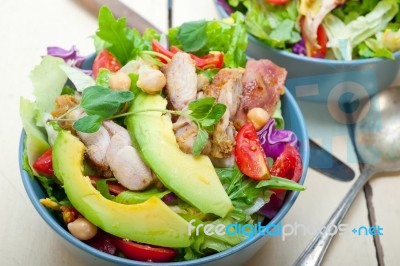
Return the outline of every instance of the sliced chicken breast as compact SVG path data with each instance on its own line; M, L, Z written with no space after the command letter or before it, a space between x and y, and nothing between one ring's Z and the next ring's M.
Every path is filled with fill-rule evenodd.
M178 52L173 56L171 61L165 66L161 69L166 76L167 83L166 88L167 97L174 110L182 110L192 101L196 99L197 87L197 77L195 64L188 53Z

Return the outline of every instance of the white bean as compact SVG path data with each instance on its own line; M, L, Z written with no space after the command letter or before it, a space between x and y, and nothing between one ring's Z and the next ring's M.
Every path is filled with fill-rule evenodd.
M131 84L131 80L128 75L124 72L118 72L110 75L109 80L109 85L112 90L121 91L128 91L130 88Z
M97 227L90 222L86 219L82 217L80 217L75 220L67 225L68 229L72 235L79 239L80 240L88 240L94 237L97 233Z
M137 86L144 92L148 93L149 94L154 94L158 93L163 89L166 84L166 79L163 73L159 70L148 67L142 67L139 71L139 78L137 82Z
M259 130L268 122L269 116L268 112L262 108L256 107L258 108L252 108L252 109L248 111L247 116L248 120L250 120L253 124L257 131Z

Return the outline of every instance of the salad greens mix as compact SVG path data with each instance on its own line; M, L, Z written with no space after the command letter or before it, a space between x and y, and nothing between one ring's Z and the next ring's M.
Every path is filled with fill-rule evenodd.
M176 110L157 108L135 111L133 107L140 97L150 103L157 101L164 101L165 93L161 91L149 94L139 87L142 72L133 69L138 62L143 65L146 71L154 71L170 62L174 52L183 51L190 54L198 73L210 80L224 67L237 68L245 67L247 39L244 16L240 13L233 13L231 17L221 20L188 22L169 30L167 37L171 51L167 49L162 37L154 29L148 29L142 34L126 25L125 18L115 19L108 7L102 7L99 14L98 29L94 38L97 55L92 70L81 69L84 58L74 46L70 51L55 47L48 47L48 53L31 73L34 90L35 102L21 97L20 112L25 132L23 166L32 178L36 178L42 185L47 195L41 202L63 220L73 235L77 236L70 224L78 219L85 220L94 227L92 236L81 240L107 253L138 260L169 261L191 260L230 248L245 240L247 235L209 234L202 232L190 235L190 244L186 246L167 246L157 245L157 236L149 237L149 242L137 243L134 239L126 240L123 235L113 235L100 224L92 224L98 218L91 218L91 212L72 203L65 179L68 174L58 169L60 162L58 156L63 153L57 145L68 139L71 134L79 136L81 140L100 133L105 122L112 122L114 127L126 129L126 125L132 117L152 113L160 113L163 117L178 116L188 119L196 126L198 133L193 145L192 155L187 156L207 161L201 153L212 133L226 111L227 106L211 97L201 98L190 102L186 110ZM253 134L253 139L247 140L259 146L253 148L260 156L254 163L264 163L269 170L267 174L251 179L236 163L232 166L212 169L229 202L229 213L224 216L203 212L180 195L181 190L190 189L191 183L187 183L187 188L177 188L170 184L157 183L144 189L130 189L120 184L118 178L107 174L89 160L90 154L83 159L83 174L101 196L95 196L102 202L113 202L114 206L143 204L151 201L170 207L162 210L185 223L213 225L246 224L254 225L265 220L262 210L275 194L283 201L285 190L305 190L298 182L302 174L302 165L295 133L285 129L279 103L265 130L258 132L261 144L250 121L243 127ZM265 33L260 26L258 36L263 36L269 43L284 49L301 40L296 21L296 8L292 2L284 7L273 7L281 13L270 12L280 19L285 18L281 24L271 26L271 32ZM125 90L112 90L111 79L121 71L128 71L128 84ZM256 4L261 8L266 7L258 1L243 1L255 17L256 13L251 5ZM338 17L355 16L345 5L342 12L336 11ZM281 202L274 207L275 214L281 206ZM58 116L53 113L61 107L62 111ZM247 19L247 26L257 22ZM67 101L65 109L59 98ZM95 217L101 217L103 213L96 213ZM368 5L362 15L368 12ZM70 164L66 169L76 167ZM132 144L137 145L137 138Z
M261 41L274 48L281 49L298 54L306 55L312 57L342 60L348 60L377 57L394 58L393 52L400 51L400 0L331 0L327 1L317 0L228 0L229 7L221 0L221 4L228 13L234 10L242 11L246 16L246 27L247 31Z

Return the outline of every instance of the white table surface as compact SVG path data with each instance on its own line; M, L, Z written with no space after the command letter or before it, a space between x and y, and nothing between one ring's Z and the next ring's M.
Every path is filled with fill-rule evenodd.
M19 115L19 97L31 95L32 87L29 78L30 70L39 63L41 55L45 54L47 46L52 45L68 48L75 44L85 56L93 51L91 37L97 28L97 19L72 0L1 0L0 5L0 47L2 62L0 66L1 86L0 95L0 120L2 124L0 134L0 173L2 183L0 187L0 265L85 265L81 260L65 249L63 241L54 233L40 217L26 195L20 177L18 162L18 145L21 126ZM384 228L384 235L379 238L382 248L383 260L386 265L400 265L400 254L398 247L400 216L400 174L371 180L372 194L369 198L373 208L367 208L365 192L361 192L343 222L349 226L344 235L334 237L322 265L378 265L377 254L372 236L357 236L350 232L351 228L362 226L379 225ZM322 225L347 191L352 182L346 183L333 180L310 169L306 181L307 190L301 194L293 207L285 218L283 223L311 225ZM331 135L332 152L351 166L358 175L358 163L352 158L353 150L348 148L348 140L345 126L331 121L321 121L321 117L312 116L317 108L325 109L322 104L302 104L302 109L306 117L310 136L317 138L322 130ZM272 238L263 247L246 265L291 265L312 238L311 234L305 236L301 235L288 237L285 241L278 237ZM200 19L212 19L219 16L211 0L173 0L173 25L178 25L186 21ZM151 21L160 29L166 30L168 26L167 0L124 0L124 2ZM377 221L373 224L369 223L368 213L372 214Z

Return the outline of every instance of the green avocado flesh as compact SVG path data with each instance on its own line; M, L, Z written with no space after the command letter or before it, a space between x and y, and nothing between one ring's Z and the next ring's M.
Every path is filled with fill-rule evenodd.
M53 166L56 176L63 184L65 192L73 206L88 220L103 230L113 235L124 238L143 243L167 247L186 247L190 245L190 239L188 233L188 224L184 219L174 212L164 203L158 197L153 197L140 204L126 205L114 202L103 197L92 185L90 179L82 174L85 148L84 144L76 137L67 131L61 131L56 139L53 149Z
M127 117L127 127L136 146L140 152L143 159L147 164L157 175L160 181L169 189L204 213L211 213L224 218L232 209L232 204L220 181L210 160L207 156L202 155L195 157L181 151L176 141L170 117L154 110L131 115ZM139 93L130 108L130 112L136 112L141 110L160 109L166 109L167 101L159 95L150 95L143 93Z

